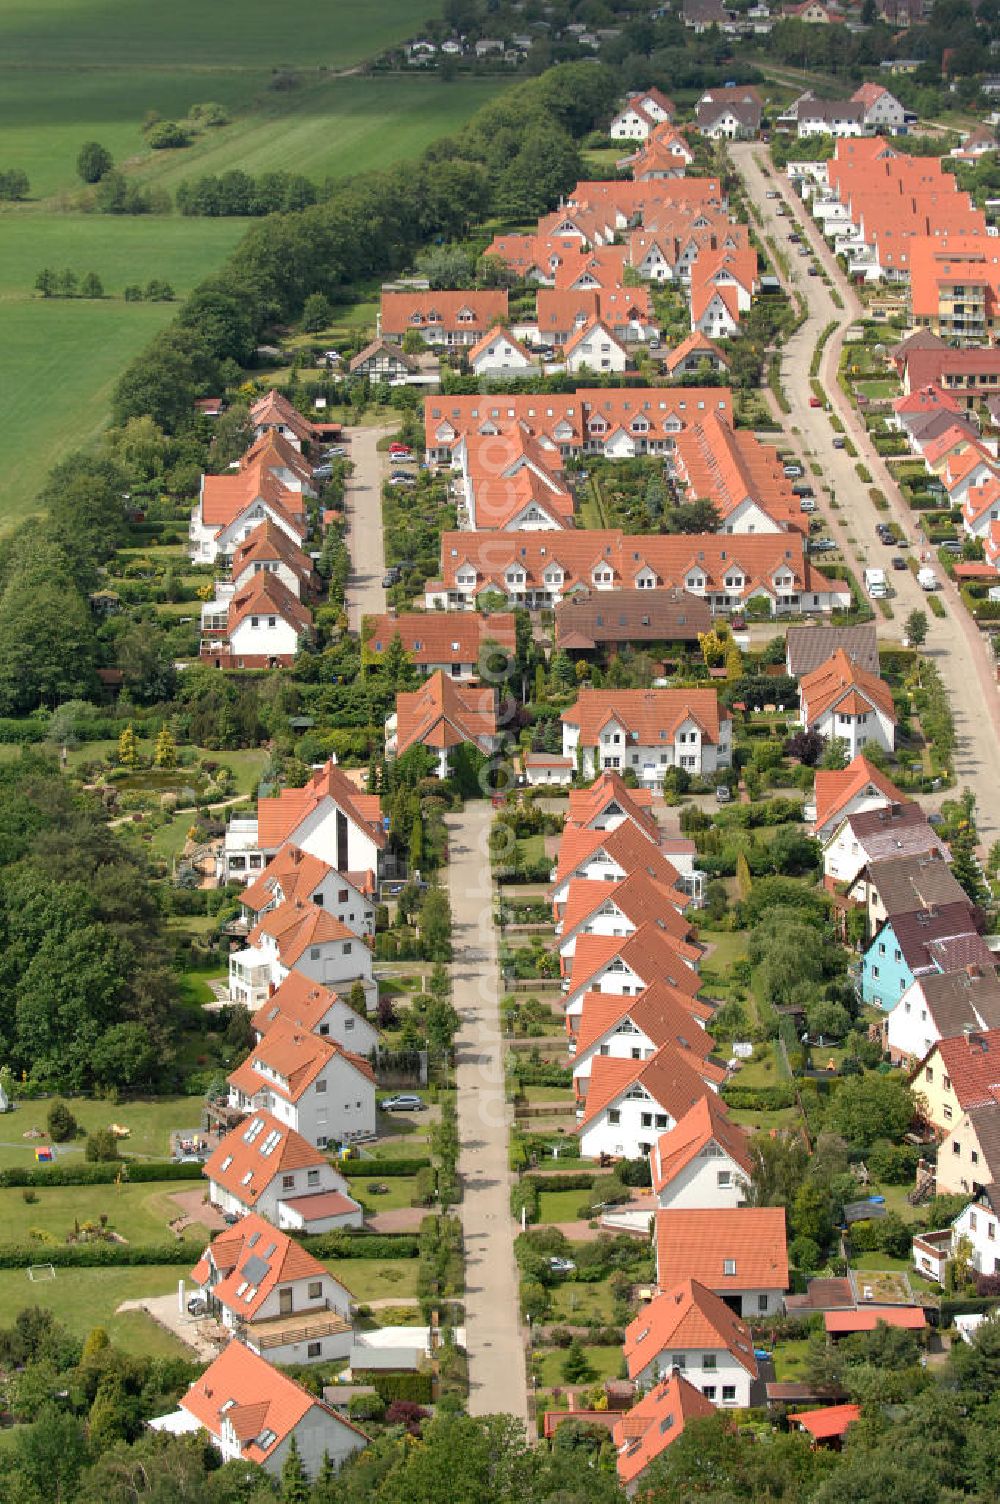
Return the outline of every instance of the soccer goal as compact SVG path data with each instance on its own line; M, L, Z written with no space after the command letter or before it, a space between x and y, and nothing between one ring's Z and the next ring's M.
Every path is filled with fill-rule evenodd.
M26 1271L30 1282L40 1282L48 1280L54 1280L56 1276L55 1266L51 1263L46 1263L29 1266Z

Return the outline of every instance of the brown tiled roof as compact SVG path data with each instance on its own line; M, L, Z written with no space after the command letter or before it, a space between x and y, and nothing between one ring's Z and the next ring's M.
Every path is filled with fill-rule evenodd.
M878 675L880 670L876 630L873 622L851 626L831 626L818 623L814 625L792 625L788 627L786 637L786 658L790 673L797 678L810 674L824 664L839 650L843 650L849 659L871 675Z
M417 743L436 748L449 748L469 742L486 750L496 734L496 697L494 688L475 688L461 685L439 669L416 691L398 693L396 699L398 754Z
M512 613L481 614L477 613L409 612L365 617L364 640L368 652L382 654L398 633L404 648L414 662L422 666L451 661L478 664L482 644L494 641L512 654L516 645L515 619Z
M273 388L250 407L250 419L254 428L267 427L278 424L288 428L303 442L309 441L314 435L313 425L298 412L289 401Z
M976 933L976 926L973 906L963 894L963 901L946 904L939 908L926 909L896 914L888 922L904 960L913 974L930 968L935 964L929 946L934 942ZM984 947L987 960L992 959L991 953Z
M966 895L939 852L885 858L869 864L868 877L889 917L942 905L967 902Z
M597 591L559 603L555 609L557 647L569 648L571 637L578 640L571 645L592 648L598 644L628 642L693 642L711 627L711 609L704 600L680 588L669 587L659 590L624 588L609 592Z
M303 587L309 588L315 578L312 563L307 554L290 539L286 533L269 519L265 519L234 550L232 568L233 580L239 583L241 575L259 562L279 561L285 564L299 579Z

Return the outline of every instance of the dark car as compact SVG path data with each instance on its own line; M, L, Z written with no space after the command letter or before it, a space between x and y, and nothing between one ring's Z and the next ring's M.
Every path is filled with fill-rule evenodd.
M907 567L906 560L900 555L894 555L891 560L891 566L894 570L901 571L905 570Z

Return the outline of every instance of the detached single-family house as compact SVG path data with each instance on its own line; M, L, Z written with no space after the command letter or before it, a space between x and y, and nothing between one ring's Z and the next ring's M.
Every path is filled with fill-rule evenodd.
M666 982L655 982L636 998L592 991L583 994L578 1017L568 1021L568 1053L572 1062L574 1090L578 1101L586 1097L595 1058L609 1058L634 1062L651 1059L660 1049L670 1045L687 1057L693 1069L709 1084L718 1089L726 1077L726 1069L710 1058L714 1041L704 1028L711 1015L711 1007L674 990Z
M622 373L628 364L628 353L625 345L617 339L602 320L596 319L580 328L568 338L563 347L567 371L575 374L588 371Z
M230 1106L247 1113L266 1111L319 1148L373 1138L376 1130L375 1075L369 1062L326 1038L302 1030L283 1019L277 1019L257 1043L246 1058L228 1077Z
M700 1097L714 1090L697 1071L698 1059L667 1044L648 1060L623 1059L599 1054L592 1059L586 1096L578 1110L580 1156L597 1160L603 1155L632 1159L649 1154L658 1136L673 1127Z
M457 748L470 746L487 755L494 751L497 743L496 694L493 687L476 687L458 684L450 675L437 670L417 691L397 693L395 712L386 723L386 756L392 758L402 755L411 747L420 744L432 751L437 759L437 777L447 778Z
M151 1420L152 1428L172 1434L204 1431L225 1462L241 1461L255 1464L278 1482L294 1444L307 1479L315 1479L327 1457L337 1467L368 1444L367 1435L281 1371L240 1342L231 1342L180 1399L178 1412Z
M625 1329L624 1351L629 1377L644 1390L677 1373L699 1390L704 1397L720 1407L748 1408L758 1372L753 1343L748 1326L727 1304L697 1279L684 1277L656 1296Z
M865 623L849 626L836 626L815 622L810 624L789 626L786 635L786 672L800 680L825 665L838 651L843 651L850 661L869 674L878 677L880 672L877 635L874 623Z
M349 369L351 376L363 376L372 381L404 382L419 371L419 360L403 351L401 345L384 338L377 338L350 360Z
M874 862L887 857L937 853L950 860L949 849L929 823L923 809L913 801L902 801L851 813L838 823L823 847L824 875L828 889L841 884L852 889L861 875ZM855 894L859 902L867 902L867 895L860 887Z
M789 1281L784 1207L742 1207L712 1210L668 1208L655 1213L655 1240L658 1286L665 1290L686 1279L695 1279L722 1298L731 1309L745 1319L781 1313Z
M1000 1101L1000 1029L971 1032L938 1041L910 1075L911 1088L920 1101L922 1114L928 1123L944 1136L952 1132L964 1114L977 1107L993 1107Z
M316 439L316 430L314 425L300 414L288 400L272 388L250 407L249 419L254 431L255 440L259 440L266 435L274 434L283 439L294 449L300 451Z
M891 690L885 681L867 672L850 659L844 649L838 649L829 660L800 681L801 708L798 721L805 730L817 732L828 740L842 740L848 759L856 756L873 743L889 753L894 749L896 717Z
M662 886L641 869L611 887L602 881L576 880L570 884L564 912L558 930L558 949L562 976L571 976L577 940L581 935L627 936L647 923L653 923L671 937L679 954L692 965L697 966L704 951L693 938L691 921L682 915L683 898L675 889Z
M535 372L537 368L528 349L503 326L499 325L488 330L468 352L468 361L473 374L480 377L507 378L529 375Z
M324 1233L344 1227L361 1227L363 1220L362 1208L348 1194L347 1183L321 1151L269 1113L259 1111L232 1131L216 1146L204 1167L211 1203L225 1214L241 1217L255 1211L278 1228Z
M276 795L258 799L258 818L232 820L227 830L218 875L224 883L244 881L256 877L288 841L315 855L342 873L378 873L387 838L379 795L365 793L332 761L315 770L304 788L286 788Z
M659 1208L711 1211L745 1206L752 1174L752 1163L747 1133L731 1119L718 1096L707 1095L700 1098L672 1128L657 1139L650 1156L653 1195Z
M551 892L555 919L561 919L568 897L570 883L577 879L596 880L617 883L638 869L662 886L677 893L674 906L682 908L687 900L678 868L665 856L649 833L643 831L629 819L609 829L565 828L561 842Z
M688 1420L706 1418L714 1413L713 1402L677 1370L651 1388L627 1413L615 1422L613 1437L617 1452L616 1465L619 1481L627 1496L631 1497L641 1485L644 1473L682 1435Z
M587 934L578 939L574 967L574 975L566 989L566 1016L568 1028L575 1034L585 995L591 991L635 997L654 983L664 983L686 997L695 997L701 985L696 971L678 952L670 936L654 924L646 924L625 939Z
M672 121L676 108L672 101L659 90L653 88L645 91L636 91L628 95L623 106L611 120L608 133L613 141L645 141L659 123Z
M655 844L659 842L660 830L652 810L652 791L645 789L630 789L617 772L605 771L587 788L570 790L564 831L587 829L591 831L611 832L627 821L633 824Z
M990 965L995 959L977 929L977 913L964 895L963 901L898 914L886 922L869 943L863 954L861 966L861 995L864 1002L888 1011L894 1007L916 978L938 972L948 972L970 965Z
M812 822L812 834L824 844L848 817L857 813L880 809L905 802L905 797L889 778L861 753L842 770L816 770L812 802L805 805L805 819Z
M669 767L681 767L696 775L711 774L730 765L732 721L728 709L720 705L715 689L585 690L581 692L575 704L560 714L563 727L563 755L574 758L583 776L592 778L605 769L620 771L631 769L643 785L660 785Z
M757 91L750 87L712 89L703 94L695 109L696 126L700 134L713 140L747 140L756 138L760 130L763 104Z
M291 972L253 1015L253 1026L259 1040L279 1021L331 1041L350 1053L366 1057L377 1047L379 1031L367 1018L362 1018L339 994L296 971Z
M374 873L341 873L320 858L290 842L283 846L257 879L246 888L240 897L242 918L252 927L267 913L285 903L297 900L324 910L360 937L374 935L375 903Z
M206 604L203 609L200 654L203 661L224 669L258 669L292 665L299 648L312 636L313 613L276 573L264 571L246 574L244 585L237 584L232 593Z
M885 1023L884 1035L893 1063L906 1067L914 1065L926 1056L936 1042L944 1038L953 1038L968 1032L980 1032L1000 1029L1000 975L995 965L969 965L953 972L932 972L918 976L891 1007Z
M269 1363L294 1364L329 1361L349 1357L353 1333L351 1293L301 1244L253 1212L213 1238L191 1272L191 1278L201 1290L211 1311L232 1335Z
M372 953L364 939L359 939L348 927L322 909L296 899L266 913L249 934L246 947L229 955L229 998L255 1012L294 969L310 979L346 993L355 981L361 982L371 1012L377 1001L377 986L372 977Z

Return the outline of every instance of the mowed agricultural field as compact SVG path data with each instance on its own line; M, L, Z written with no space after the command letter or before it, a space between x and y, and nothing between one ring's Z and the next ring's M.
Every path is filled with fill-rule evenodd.
M111 0L2 0L0 7L0 56L9 64L84 66L147 66L210 67L221 62L252 67L297 65L348 68L419 32L422 21L441 13L442 0L286 0L279 8L267 0Z

